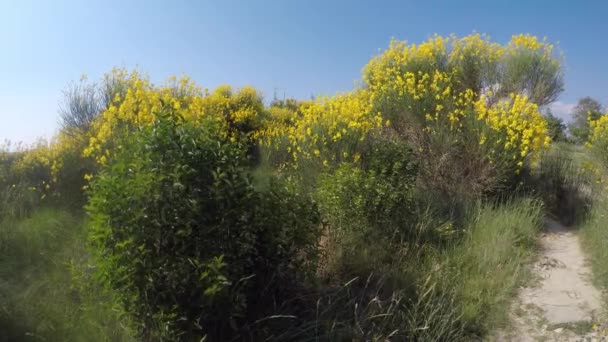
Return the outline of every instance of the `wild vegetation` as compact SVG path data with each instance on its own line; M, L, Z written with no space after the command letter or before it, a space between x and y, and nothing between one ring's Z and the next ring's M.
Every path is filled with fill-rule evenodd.
M55 139L25 147L7 146L0 154L0 328L13 340L189 341L262 340L464 340L481 337L507 322L505 308L527 276L524 266L533 260L544 214L557 215L566 223L586 222L589 240L603 241L595 181L603 166L575 155L568 143L551 143L562 138L564 126L543 117L538 109L553 102L563 89L562 61L550 43L529 35L516 35L504 46L478 34L462 37L433 37L419 45L396 41L364 67L362 83L351 92L309 100L274 100L267 105L254 87L203 89L185 77L156 86L141 72L115 69L96 85L84 79L68 88L60 111L63 125ZM608 142L606 115L590 121L589 146L603 157ZM597 260L607 259L599 244Z

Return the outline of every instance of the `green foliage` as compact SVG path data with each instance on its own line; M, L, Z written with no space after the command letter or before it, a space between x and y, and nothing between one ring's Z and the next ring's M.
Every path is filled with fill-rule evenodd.
M597 155L592 150L590 154L585 154L587 165L595 165L594 175L595 181L593 195L593 206L583 222L581 222L575 227L579 233L580 241L592 270L591 278L596 286L604 293L608 288L608 250L605 246L608 239L608 187L606 187L606 181L608 174L606 167L606 154ZM601 301L604 308L608 306L608 297L602 296Z
M123 321L115 313L110 296L92 283L87 284L86 291L74 278L77 274L86 273L90 266L84 246L82 225L79 218L63 210L49 209L39 209L26 219L17 219L3 215L0 221L0 290L0 323L1 339L7 341L131 341L129 333L123 326Z
M417 170L410 147L396 140L377 140L368 146L362 158L361 167L346 162L336 169L320 176L315 195L319 203L325 228L321 241L321 262L318 272L321 279L333 284L357 277L362 279L374 274L373 282L381 282L385 288L399 288L403 295L411 294L414 284L409 271L400 267L402 255L397 252L403 245L415 240L421 233L414 201L414 184Z
M531 101L540 106L547 105L555 101L564 89L564 76L561 61L556 58L550 57L543 53L527 49L522 49L516 53L507 53L504 57L502 73L500 83L499 95L506 96L511 93L515 93L526 94Z
M424 240L412 241L363 240L353 232L344 235L336 242L327 241L326 249L335 253L336 247L344 249L349 241L348 251L339 264L343 267L333 269L343 281L323 293L317 301L314 317L291 333L285 340L292 340L316 338L322 340L374 340L466 341L484 336L491 329L505 324L510 301L516 294L518 289L527 279L527 270L522 266L532 261L536 247L535 239L541 225L542 205L538 201L524 198L494 206L480 204L469 207L463 225L465 233L444 246L424 243ZM439 225L435 217L431 215L417 224L418 228L448 232L450 224Z
M596 120L603 115L602 110L603 112L602 106L598 101L590 97L584 97L579 100L572 113L573 118L573 122L569 124L568 130L573 137L580 143L586 142L588 139L590 134L589 119Z
M506 322L509 302L516 294L519 287L526 278L526 269L521 267L532 260L536 247L535 238L541 227L542 205L537 201L523 198L495 207L487 205L479 206L469 216L464 241L450 250L443 259L448 261L432 274L455 291L455 302L461 311L461 319L469 334L482 335L491 327Z
M549 212L556 216L560 221L567 225L582 221L590 211L593 197L592 190L592 182L589 174L582 171L580 163L577 163L573 158L572 152L558 146L554 146L552 150L545 152L542 156L538 166L533 172L532 177L527 182L540 196Z
M366 68L366 86L350 93L314 101L276 100L266 108L259 93L249 86L235 92L225 85L208 94L186 78L158 88L145 77L119 69L106 76L100 86L80 83L67 90L63 116L64 127L53 143L17 153L2 152L0 158L0 207L3 255L0 293L10 309L0 321L14 340L28 332L46 340L83 340L87 335L115 341L128 340L131 331L144 341L305 340L464 340L480 337L503 318L508 301L523 279L522 266L531 258L542 209L538 202L529 199L491 204L502 190L518 186L519 173L549 141L545 136L546 126L536 106L550 103L563 88L561 61L553 55L551 46L528 35L515 36L505 48L478 34L459 39L436 37L420 45L395 44ZM571 193L570 170L560 160L542 162L539 183L550 209L560 211L561 193ZM86 235L92 255L87 254L80 220L60 211L38 210L51 196L56 207L80 208L87 198L90 218ZM34 217L16 223L5 218L23 218L34 212ZM564 124L553 122L558 135ZM38 299L49 306L32 305Z
M274 313L272 308L302 283L314 264L319 221L315 205L278 181L271 181L266 190L255 190L249 177L245 147L223 135L211 118L196 127L180 119L166 107L154 124L128 139L109 166L93 182L88 210L92 218L91 239L97 251L101 277L118 292L127 312L135 317L138 331L144 339L165 340L189 340L206 336L211 340L223 340L242 336L264 336L264 330L251 328L250 324Z
M40 204L40 195L31 189L34 181L38 184L39 180L32 180L27 178L26 175L15 171L15 163L23 157L23 152L12 152L7 149L0 149L0 220L11 218L19 218L24 217L28 214Z
M419 182L422 189L427 192L434 194L435 199L443 200L444 206L452 206L456 203L479 199L484 194L498 191L501 187L508 186L516 176L516 168L513 162L506 153L501 153L502 145L498 146L488 143L480 144L477 137L481 131L486 136L488 141L500 141L506 139L482 123L472 122L472 120L464 120L464 128L470 133L466 134L456 134L446 129L438 130L436 134L426 136L416 135L423 147L417 156L420 161L420 173ZM492 158L489 153L496 150L500 151Z
M331 285L330 290L323 292L317 301L317 309L310 323L304 324L303 328L314 325L314 338L326 340L435 340L439 339L452 340L463 339L462 326L459 322L457 308L452 301L453 297L450 292L439 288L427 278L424 256L432 246L426 244L429 240L438 238L443 228L449 228L449 224L438 222L431 211L419 211L416 203L415 190L417 167L410 147L399 140L376 138L366 148L361 160L361 166L345 163L336 169L321 176L316 195L319 202L326 229L321 239L321 262L318 272L320 278Z
M564 124L562 119L554 116L550 111L544 115L547 122L547 127L548 135L554 142L561 141L566 141L566 134L565 136L566 125Z
M404 289L391 289L382 278L376 280L373 273L369 277L355 278L324 294L317 302L317 310L313 320L285 340L306 340L343 341L465 341L467 337L461 324L458 309L452 292L445 292L428 277L418 287L418 296L413 297Z
M332 173L324 175L320 181L318 196L327 220L331 227L338 230L349 229L354 229L379 236L390 237L395 234L401 235L408 234L407 230L412 222L412 210L414 182L416 178L416 166L413 160L411 149L403 143L397 141L383 140L370 145L369 149L362 158L362 167L358 169L355 165L345 163Z
M599 162L605 167L608 166L608 139L598 139L591 145L590 150L594 157Z
M582 245L585 246L585 251L589 257L593 272L593 279L598 286L604 290L608 289L608 250L606 247L606 241L608 241L608 213L608 197L604 188L596 199L596 205L593 206L589 215L585 221L580 223L579 228ZM606 299L604 299L604 305L607 305ZM603 170L604 174L607 170Z

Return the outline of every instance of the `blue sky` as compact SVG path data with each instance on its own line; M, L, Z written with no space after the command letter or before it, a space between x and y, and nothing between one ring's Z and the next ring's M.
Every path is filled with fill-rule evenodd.
M210 88L227 83L234 86L253 85L264 93L266 98L272 98L275 88L280 96L307 98L314 94L330 94L351 89L369 58L387 46L391 37L419 43L435 33L464 35L474 32L486 33L499 42L506 42L513 33L528 33L543 36L558 44L565 54L566 90L553 108L563 118L579 97L589 95L608 105L608 95L605 90L608 77L608 68L606 64L608 27L604 23L608 10L608 5L603 1L568 2L552 1L300 1L114 1L56 1L0 0L0 139L30 142L40 136L50 137L58 127L58 109L62 88L85 73L93 81L115 66L139 69L149 74L153 81L160 82L172 75L187 74L201 85Z

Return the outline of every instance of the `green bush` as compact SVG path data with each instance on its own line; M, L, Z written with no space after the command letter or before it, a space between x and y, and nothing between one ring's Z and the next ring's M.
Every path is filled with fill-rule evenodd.
M411 150L406 144L397 141L382 139L370 144L362 158L362 163L361 167L351 164L344 163L333 172L322 176L318 188L317 195L327 222L333 229L344 230L355 230L378 236L390 237L395 234L410 234L407 230L413 223L413 191L417 168L413 160Z
M325 227L321 241L321 262L317 275L332 287L355 278L359 280L346 290L352 295L344 298L344 291L339 290L337 294L320 298L320 305L330 307L327 313L330 317L316 318L325 321L348 319L350 313L340 312L346 307L356 306L380 292L384 296L390 296L393 292L405 301L415 293L415 280L410 268L404 264L404 259L412 256L408 249L420 235L419 215L414 202L414 187L417 169L409 146L399 141L384 138L375 140L365 149L360 166L344 163L336 169L321 176L315 195L318 200ZM352 338L369 338L377 328L371 328L364 335L346 335ZM343 301L336 308L336 313L331 307ZM378 312L370 306L370 312Z
M290 297L314 266L319 225L319 216L314 203L277 181L271 181L265 190L255 189L248 174L246 147L230 140L211 118L197 126L184 122L167 107L154 124L129 138L107 168L93 180L88 209L92 220L91 239L98 254L100 275L110 286L119 291L126 310L138 323L137 329L144 339L163 340L188 340L206 337L211 340L264 336L266 331L253 323L273 314L277 304Z

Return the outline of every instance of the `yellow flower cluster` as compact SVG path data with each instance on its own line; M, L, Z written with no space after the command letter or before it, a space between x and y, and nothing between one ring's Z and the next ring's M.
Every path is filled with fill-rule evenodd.
M608 139L608 115L602 115L596 120L589 119L590 133L589 140L587 143L588 146L601 141Z
M504 145L504 150L513 152L511 158L521 167L523 159L531 153L548 146L550 140L547 136L547 130L546 123L535 104L529 102L525 96L513 94L509 99L503 100L494 105L489 105L485 94L476 99L476 94L470 89L457 93L452 90L450 77L445 73L437 71L431 74L420 72L416 74L411 72L399 75L389 84L374 84L369 86L372 91L372 98L377 98L397 104L401 110L392 110L393 114L403 115L405 111L409 111L414 115L424 115L425 130L431 133L437 131L441 127L447 127L451 130L465 134L471 134L470 130L462 131L463 123L467 115L474 115L476 119L485 123L499 136L493 143ZM477 129L479 144L486 144L488 136ZM394 115L389 118L394 122L400 119Z
M394 75L383 71L389 70L400 73L408 71L424 70L428 72L434 70L448 72L453 75L462 74L464 69L476 69L475 73L490 72L505 56L530 53L539 54L555 64L560 62L553 58L553 46L547 42L546 38L541 41L537 37L527 34L514 35L509 43L505 46L491 42L487 35L473 34L461 38L454 35L443 37L436 35L432 38L418 45L414 44L409 45L404 41L392 40L387 50L372 59L364 69L364 79L367 84L373 84L384 83Z
M491 144L490 154L507 154L512 164L521 167L528 156L548 146L551 140L547 136L546 122L535 105L522 95L512 94L506 99L494 99L492 90L479 88L490 80L472 80L477 89L462 86L466 72L477 74L484 64L492 63L501 58L508 51L519 49L550 50L550 45L539 41L534 37L526 35L514 36L512 42L505 47L490 42L487 37L476 34L459 39L453 36L448 39L435 37L420 45L409 46L393 41L388 50L371 60L364 70L364 79L375 109L379 110L384 116L394 122L416 119L427 127L423 129L430 134L435 134L445 128L455 134L454 142L464 140L457 134L475 134L479 145ZM472 69L471 63L479 66ZM486 129L480 128L480 124L485 125ZM441 59L446 56L447 62Z
M300 158L315 158L321 161L341 160L345 157L358 158L356 144L365 139L366 135L389 122L395 125L408 126L419 123L426 134L441 134L446 128L454 137L455 142L462 141L465 134L474 134L480 145L492 145L487 149L495 154L507 153L511 164L521 167L525 159L549 144L546 123L535 104L529 102L525 96L514 94L505 99L488 98L493 95L491 89L473 89L463 86L462 82L467 72L482 70L485 65L499 61L506 53L528 49L550 51L551 46L528 35L515 36L506 47L491 42L487 36L474 34L463 38L435 36L422 44L409 45L405 42L391 41L389 49L371 60L364 69L364 88L355 90L351 93L300 104L297 110L282 108L270 109L270 122L256 136L262 144L287 151L293 160Z
M187 120L195 122L199 118L205 115L211 115L219 121L228 125L253 127L262 114L263 106L260 95L251 87L245 87L234 94L230 86L221 86L211 93L198 87L192 80L187 77L178 78L172 77L166 85L160 86L155 86L145 77L134 71L128 74L125 70L119 69L113 71L111 76L120 87L121 91L115 92L114 99L110 105L93 123L89 146L83 151L86 156L94 155L98 163L104 164L115 146L111 146L117 136L128 133L135 129L149 125L154 121L158 112L165 106L171 106L177 114Z
M76 136L62 132L52 141L39 144L24 153L14 166L19 172L33 174L44 183L34 185L38 189L50 190L56 184L68 157L92 157L100 165L105 165L113 150L121 148L121 137L152 124L161 110L169 106L182 118L195 123L202 118L212 118L218 122L225 137L235 139L254 139L271 151L279 151L286 157L279 160L296 162L306 159L326 166L342 161L359 161L362 145L372 133L416 133L423 137L419 145L413 144L420 151L441 138L449 144L472 143L463 147L475 146L484 160L508 159L509 167L521 168L527 160L535 161L537 151L549 146L546 123L535 104L522 94L508 94L510 88L500 89L500 66L508 65L521 56L527 57L530 53L539 55L552 63L559 63L553 56L553 46L531 35L516 35L504 46L491 42L488 36L474 34L462 38L435 36L420 44L410 44L393 40L387 50L370 60L363 70L363 86L350 92L309 101L278 101L266 109L259 93L251 86L234 91L229 85L221 86L211 92L198 86L188 77L173 77L160 86L152 84L148 78L136 71L128 72L124 69L115 69L106 76L105 84L111 85L107 106L93 122L89 131ZM591 132L589 144L603 146L608 152L608 115L590 122Z
M548 42L546 37L540 40L535 36L528 34L521 34L519 35L514 35L507 46L506 52L510 55L533 53L541 57L545 61L559 68L561 61L558 59L554 58L554 46Z
M549 53L551 53L553 49L553 46L547 42L546 37L541 41L535 36L528 34L521 34L517 35L514 35L509 43L509 48L516 49L544 50L545 50Z
M459 121L465 114L467 107L474 101L475 94L470 90L458 93L453 90L451 76L445 72L437 71L430 73L416 72L406 72L400 75L395 70L385 69L388 74L397 74L392 78L384 78L388 82L368 84L368 88L371 92L371 99L377 106L383 110L386 118L395 122L402 120L404 114L416 116L425 120L428 126L426 130L432 130L431 126L442 124L448 124L451 129L457 129L463 125Z
M36 179L38 184L32 185L35 189L40 191L44 196L50 191L55 190L60 176L64 169L65 159L73 156L77 156L82 152L78 149L85 144L84 137L80 135L67 135L63 132L61 132L50 141L40 140L32 146L24 150L20 158L15 161L13 172L17 174L25 175L27 179Z
M290 115L282 110L281 115L289 119L270 122L265 129L260 131L257 135L261 144L276 149L285 149L293 161L297 161L301 158L316 160L326 166L331 162L343 160L359 161L360 156L357 152L357 146L364 141L369 132L382 126L384 122L380 113L373 113L370 98L371 93L366 90L358 90L353 92L330 97L320 98L315 101L301 103L298 109L298 113Z
M372 59L364 69L364 79L367 84L385 83L389 77L396 75L387 74L383 71L390 70L399 72L432 69L440 71L459 72L463 68L473 66L477 67L498 62L510 47L513 51L522 46L528 35L521 38L514 37L516 42L511 44L506 48L497 43L492 43L487 35L474 34L460 38L454 35L444 37L436 35L432 38L418 45L414 44L409 45L404 40L403 42L392 40L387 50ZM538 44L538 48L544 47Z
M461 63L471 57L476 57L480 60L477 62L491 61L495 61L501 58L505 52L505 48L500 45L501 44L491 42L489 36L477 34L474 34L460 38L453 35L450 37L452 50L449 55L449 62L455 64Z
M364 80L366 84L384 84L390 81L401 73L408 70L401 69L401 67L409 65L414 65L422 63L428 63L430 67L440 71L442 68L442 61L447 57L449 38L438 36L437 36L419 45L414 44L409 45L404 41L391 40L389 48L381 54L371 59L364 69Z
M604 162L608 163L608 115L601 115L598 119L594 120L588 117L590 130L588 140L585 144L588 148L593 148L597 154Z
M533 152L539 151L549 146L551 139L547 135L547 123L538 110L538 105L528 102L527 97L517 94L511 94L509 99L500 101L496 105L488 106L485 95L482 95L474 104L475 112L479 120L483 120L494 130L504 135L495 142L498 144L504 144L504 152L513 151L510 155L512 160L516 160L519 167L523 165L523 159ZM534 162L537 156L535 153L533 156Z
M287 124L291 122L295 119L296 112L290 108L286 108L271 106L268 110L268 122L275 122ZM298 105L302 107L302 104Z

